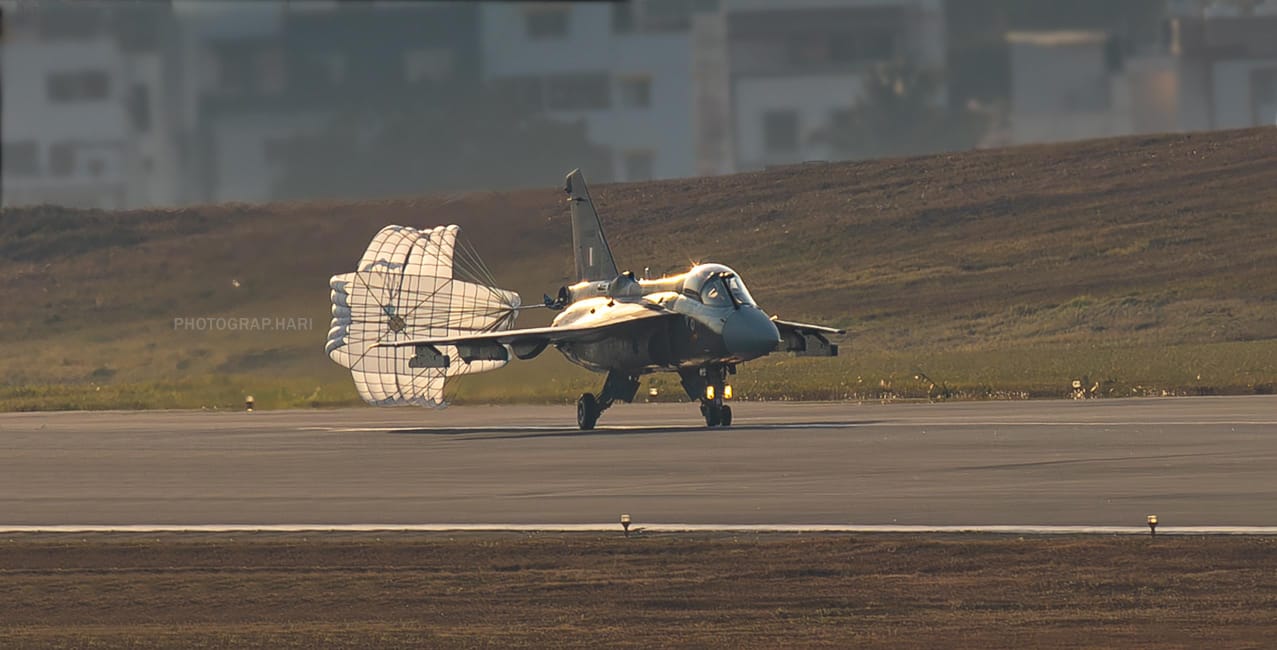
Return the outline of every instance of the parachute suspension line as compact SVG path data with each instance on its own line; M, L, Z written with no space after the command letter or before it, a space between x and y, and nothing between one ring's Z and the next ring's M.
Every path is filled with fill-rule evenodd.
M459 241L455 250L461 254L454 258L454 265L460 268L463 275L470 275L469 279L473 280L478 285L487 290L490 298L495 299L510 308L516 306L510 304L502 293L494 289L496 282L491 272L468 241L463 242ZM455 263L459 260L459 264Z
M501 317L478 331L496 331L512 327L517 313L518 305L511 302L505 293L495 288L497 283L494 276L468 238L458 236L454 248L454 267L458 267L478 285L487 290L490 299L494 299L504 306L504 313L490 314Z
M496 282L490 271L481 259L469 241L458 238L454 250L454 265L458 266L469 275L471 280L486 287L492 287Z

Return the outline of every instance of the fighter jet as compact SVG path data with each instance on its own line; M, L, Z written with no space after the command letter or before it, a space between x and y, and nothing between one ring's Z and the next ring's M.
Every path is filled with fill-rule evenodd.
M632 271L619 272L580 169L566 175L565 193L569 196L577 283L562 287L555 298L545 297L544 306L559 312L548 327L474 333L445 337L379 342L374 347L415 347L409 366L417 368L446 367L450 358L439 346L454 346L462 362L505 362L513 355L519 359L532 359L552 345L573 363L607 375L600 392L582 394L577 402L577 424L581 430L593 429L602 413L618 401L633 402L642 375L657 372L677 372L689 398L698 402L707 427L732 425L730 376L736 374L737 365L781 350L803 356L837 356L838 348L827 336L846 334L840 329L783 320L763 312L736 271L722 264L696 264L684 273L652 279L635 277Z

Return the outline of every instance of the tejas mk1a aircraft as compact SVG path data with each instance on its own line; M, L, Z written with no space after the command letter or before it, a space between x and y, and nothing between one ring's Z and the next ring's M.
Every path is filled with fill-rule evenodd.
M844 330L771 318L758 305L735 270L720 264L697 264L685 273L653 279L637 278L630 270L619 273L581 171L573 170L566 178L565 192L569 195L577 283L560 288L556 298L545 297L545 306L560 312L550 326L378 343L376 347L415 347L414 367L428 367L433 361L447 366L447 355L437 346L454 346L462 361L508 362L511 351L519 359L531 359L552 345L575 364L607 375L599 394L583 393L576 404L579 429L593 429L601 413L618 401L633 402L642 375L666 371L677 372L688 397L698 401L707 426L730 426L733 412L725 402L733 396L727 377L736 373L736 365L780 350L804 356L836 356L839 348L826 335L845 334Z

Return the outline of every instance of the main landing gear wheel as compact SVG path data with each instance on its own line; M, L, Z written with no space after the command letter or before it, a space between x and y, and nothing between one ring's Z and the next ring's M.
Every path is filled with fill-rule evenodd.
M590 393L585 393L578 399L577 408L577 419L578 425L581 430L593 430L601 412L598 406L595 396Z
M638 374L622 370L611 370L608 374L601 392L596 395L589 393L582 394L578 401L577 418L579 429L588 430L594 429L597 422L603 411L607 410L617 401L632 403L639 386Z
M723 427L731 426L732 422L732 410L730 406L724 405L721 410L720 423Z

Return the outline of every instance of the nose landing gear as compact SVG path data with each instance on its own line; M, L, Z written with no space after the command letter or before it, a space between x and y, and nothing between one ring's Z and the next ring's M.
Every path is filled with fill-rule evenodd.
M735 366L709 366L701 368L679 371L682 384L689 397L700 400L700 409L708 427L732 425L732 408L723 402L731 397L731 386L726 383L727 374L734 374Z
M702 400L701 411L706 421L706 425L710 427L719 426L730 426L732 422L732 411L730 406L721 403L720 399L717 404L713 401Z

